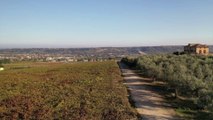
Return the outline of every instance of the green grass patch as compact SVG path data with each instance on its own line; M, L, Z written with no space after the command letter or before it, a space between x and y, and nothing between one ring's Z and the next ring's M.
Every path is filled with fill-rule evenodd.
M178 98L176 99L170 99L170 101L173 107L175 107L175 109L178 115L182 116L182 118L190 120L209 120L213 119L213 113L208 111L203 110L199 110L194 103L192 99L184 99Z

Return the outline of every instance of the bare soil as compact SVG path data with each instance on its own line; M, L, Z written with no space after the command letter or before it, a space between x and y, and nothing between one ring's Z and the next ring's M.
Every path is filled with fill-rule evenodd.
M165 100L164 95L160 94L159 90L154 88L153 89L153 84L152 79L139 76L138 72L137 70L133 70L129 68L124 64L120 63L119 66L120 64L121 71L124 78L124 84L127 86L130 93L131 98L134 103L134 105L136 109L140 115L142 119L143 120L178 120L181 118L177 117L177 116L175 111L167 101Z

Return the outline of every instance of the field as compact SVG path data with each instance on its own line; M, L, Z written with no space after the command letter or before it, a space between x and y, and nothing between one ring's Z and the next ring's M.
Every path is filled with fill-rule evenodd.
M84 63L75 63L71 64L65 63L38 63L34 62L13 63L4 65L5 71L0 71L0 119L65 119L80 120L89 119L95 120L104 119L108 120L113 119L121 120L124 119L136 119L136 113L129 103L127 96L127 92L125 87L122 83L122 79L117 63L112 61L108 61L106 62Z

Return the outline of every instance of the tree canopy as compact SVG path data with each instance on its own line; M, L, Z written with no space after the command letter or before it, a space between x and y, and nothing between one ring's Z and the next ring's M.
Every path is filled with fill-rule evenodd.
M195 98L195 103L197 103L198 107L205 109L209 109L212 110L213 106L213 58L209 56L202 56L180 55L181 56L173 55L145 55L147 56L142 56L138 58L123 58L122 61L128 64L136 67L140 69L144 74L145 75L149 77L153 77L158 80L162 80L166 82L170 88L174 89L177 97L179 95Z

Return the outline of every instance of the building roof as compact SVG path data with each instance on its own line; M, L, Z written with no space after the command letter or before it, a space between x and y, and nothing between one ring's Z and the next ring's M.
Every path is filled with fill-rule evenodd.
M201 48L208 48L208 46L204 44L191 44L191 43L186 46L190 47Z

